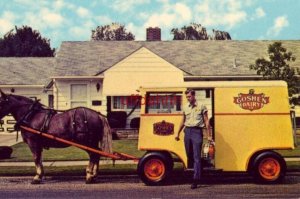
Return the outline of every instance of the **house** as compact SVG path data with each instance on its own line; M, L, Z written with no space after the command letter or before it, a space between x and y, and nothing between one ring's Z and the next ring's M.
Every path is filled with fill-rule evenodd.
M139 94L138 90L142 85L146 87L160 85L170 86L179 84L185 81L252 80L258 80L263 77L257 75L255 71L249 69L249 65L254 63L257 58L268 57L267 48L275 41L236 41L232 40L222 41L188 41L183 41L63 41L55 58L2 58L5 62L1 61L1 70L5 72L13 65L15 72L10 72L5 76L1 71L1 88L7 87L7 91L13 87L9 84L22 85L26 89L35 85L40 86L35 95L42 98L42 102L55 108L61 110L73 108L79 106L85 106L100 112L105 115L114 112L126 112L126 125L128 129L133 119L139 117L139 108L131 97ZM296 57L300 57L300 41L281 41L284 47L293 52ZM198 99L210 101L211 94L204 90L199 94ZM300 58L289 65L296 67L300 67ZM158 103L156 111L166 111ZM24 89L24 94L28 95Z
M267 57L267 47L275 41L87 41L85 42L63 42L57 55L56 59L55 76L52 76L53 82L54 107L58 109L68 109L79 105L86 106L99 111L104 114L108 112L123 111L130 113L133 108L133 104L124 103L124 99L130 99L130 96L137 95L139 86L147 86L164 85L172 86L184 81L255 80L262 79L254 71L249 69L249 65L254 63L257 58ZM281 41L284 47L293 52L295 56L300 55L300 41ZM130 121L134 118L139 117L139 107L137 107L132 114L128 117L126 126L130 127ZM211 96L203 91L199 98L203 100ZM296 59L296 62L291 63L292 68L300 66L300 59Z

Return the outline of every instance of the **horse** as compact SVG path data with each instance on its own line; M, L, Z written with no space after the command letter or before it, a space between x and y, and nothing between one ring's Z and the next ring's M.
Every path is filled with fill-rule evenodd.
M46 107L37 100L33 100L29 98L22 96L10 94L5 94L0 88L0 119L9 114L13 116L16 121L16 128L20 127L21 125L67 140L96 149L101 149L107 153L111 153L112 145L112 140L111 131L106 117L99 113L91 109L83 107L74 108L64 111L57 111ZM24 142L28 145L32 153L36 169L36 175L33 177L32 184L41 184L44 175L44 171L42 161L42 153L43 149L68 147L69 145L52 140L19 128ZM86 168L86 184L94 183L98 173L100 155L92 152L86 151L89 156L89 162Z

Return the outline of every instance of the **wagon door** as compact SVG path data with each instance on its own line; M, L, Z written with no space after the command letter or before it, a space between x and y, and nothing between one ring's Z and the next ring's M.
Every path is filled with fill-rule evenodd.
M183 117L182 111L183 91L181 90L175 90L166 92L164 91L146 91L142 97L141 117L139 135L139 141L138 146L139 150L154 151L166 151L174 153L185 161L185 152L183 142L175 142L175 136L179 128L180 122Z

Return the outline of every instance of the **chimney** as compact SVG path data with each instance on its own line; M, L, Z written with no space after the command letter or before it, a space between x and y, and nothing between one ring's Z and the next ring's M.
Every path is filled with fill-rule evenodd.
M146 29L146 37L147 41L161 41L161 29L157 27L154 28L150 27Z

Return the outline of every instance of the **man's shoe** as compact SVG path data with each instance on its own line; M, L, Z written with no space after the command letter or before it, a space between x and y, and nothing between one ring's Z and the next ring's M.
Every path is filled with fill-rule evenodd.
M191 189L196 189L198 184L199 183L193 182L191 186Z

